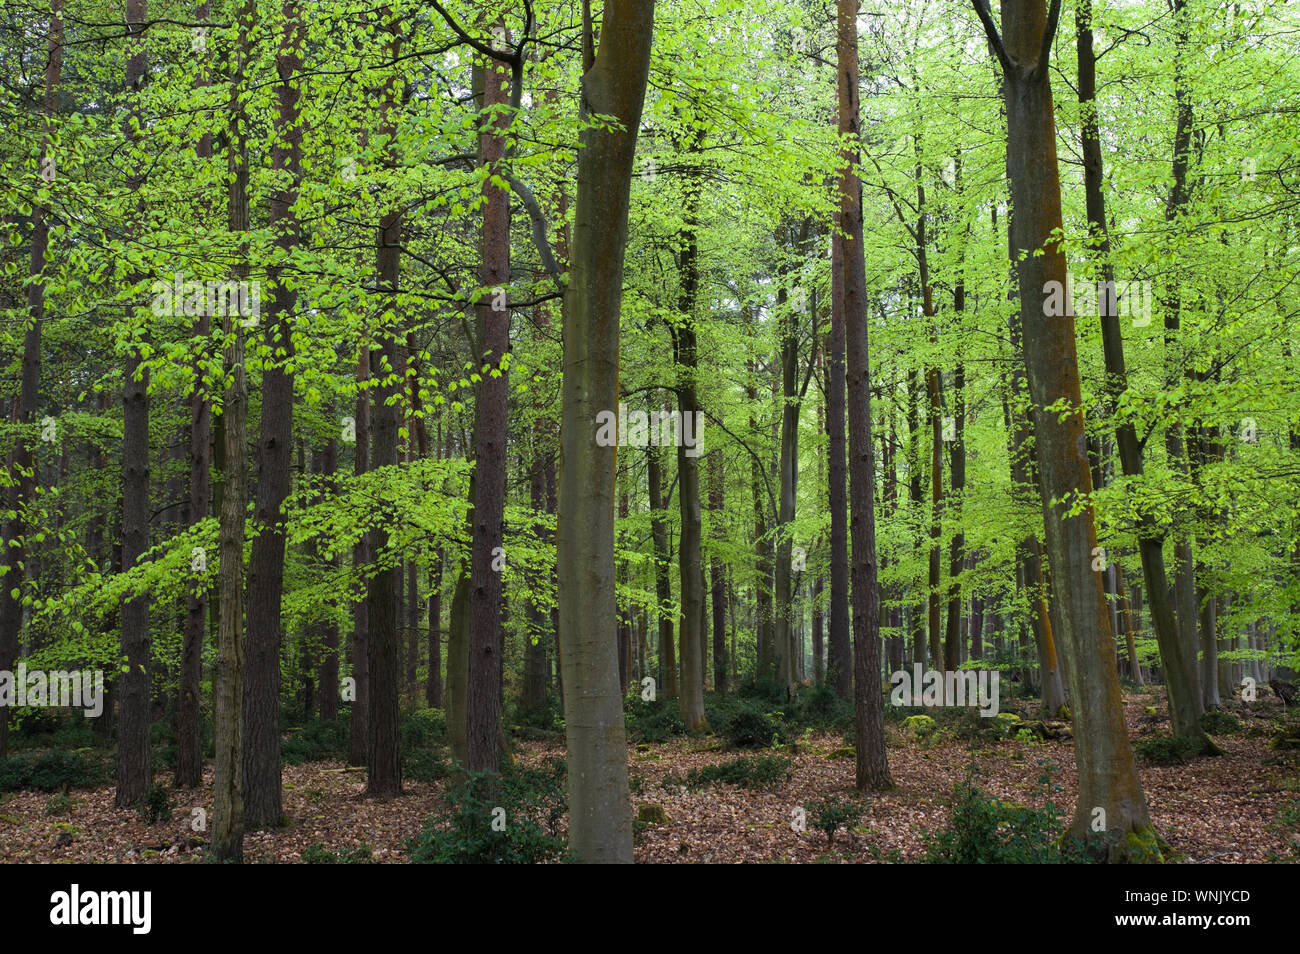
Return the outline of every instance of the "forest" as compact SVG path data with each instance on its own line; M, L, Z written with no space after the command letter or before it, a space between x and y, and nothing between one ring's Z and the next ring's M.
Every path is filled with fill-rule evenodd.
M0 863L484 864L488 863L1285 864L1300 862L1300 264L1300 10L1282 0L559 0L5 0L0 19Z

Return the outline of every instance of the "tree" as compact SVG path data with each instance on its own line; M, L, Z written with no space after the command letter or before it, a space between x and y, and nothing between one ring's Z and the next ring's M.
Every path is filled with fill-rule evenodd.
M1047 548L1060 605L1060 636L1074 706L1079 782L1078 800L1069 833L1083 838L1090 830L1096 806L1103 809L1111 860L1158 860L1161 856L1129 744L1114 659L1113 641L1100 576L1090 568L1097 541L1092 509L1086 498L1092 489L1086 454L1073 317L1047 315L1048 282L1066 283L1065 260L1056 234L1061 227L1060 185L1057 173L1055 131L1048 63L1060 10L1060 2L1003 3L1001 37L983 0L974 0L976 11L1003 72L1008 131L1007 144L1013 211L1011 225L1018 280L1026 365L1033 410Z
M859 160L859 110L857 22L858 0L837 0L837 74L843 170L839 180L839 207L835 239L841 246L839 261L843 272L842 283L849 431L849 481L850 511L856 746L856 785L861 790L882 791L893 787L885 746L881 679L874 502L875 485L868 344L865 257L861 192L856 170Z
M564 368L557 546L559 622L569 774L570 850L579 862L631 862L632 839L623 720L617 667L613 508L617 450L595 443L596 414L618 407L619 320L631 174L648 73L654 14L654 0L608 0L602 14L599 49L596 53L586 4L584 14L581 119L598 114L616 117L620 130L587 126L582 134L572 246L571 276L564 313Z
M130 807L143 799L152 779L149 736L150 647L149 598L144 593L123 600L120 617L122 664L120 687L116 806ZM138 346L129 349L124 369L122 570L134 568L149 548L150 498L149 418L149 371ZM146 79L148 56L142 36L146 12L146 0L129 0L127 10L127 33L131 50L126 69L126 88L137 96ZM141 118L137 98L127 121L126 138L132 141ZM137 194L145 182L142 175L132 174L127 182L130 191Z

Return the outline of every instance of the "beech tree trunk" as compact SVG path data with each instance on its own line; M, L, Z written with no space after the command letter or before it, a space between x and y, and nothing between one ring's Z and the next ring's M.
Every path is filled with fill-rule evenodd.
M368 719L370 687L369 672L369 608L365 594L368 590L365 574L370 558L369 536L362 532L353 547L353 572L361 578L366 589L353 606L352 671L354 697L350 709L350 733L348 763L354 766L368 765L369 732ZM355 442L354 476L359 477L370 470L370 422L371 412L370 393L367 386L370 376L370 348L364 343L359 350L356 378L358 388L353 425Z
M219 627L216 664L213 672L215 756L211 849L217 862L241 862L244 830L243 785L244 570L243 559L248 491L247 426L248 404L242 321L238 316L224 319L227 385L222 407L222 431L224 439L223 480L219 526ZM246 71L250 53L250 35L258 19L256 0L246 0L239 13L240 41L230 93L231 131L228 161L229 189L228 226L232 233L247 232L250 224L246 97ZM240 278L247 279L248 265L242 263L237 269Z
M381 557L390 540L386 525L397 516L382 516L370 532L370 556L382 565L373 575L367 597L369 687L367 713L367 796L384 798L401 795L402 781L398 739L401 647L397 582L401 572L401 560ZM377 470L399 464L398 442L402 413L400 401L404 383L399 375L399 329L391 326L382 332L382 350L371 350L371 375L378 380L371 424L371 464ZM402 211L400 207L385 212L380 219L376 255L377 285L395 324L399 321L396 296L400 286ZM378 130L386 145L383 162L386 169L397 169L398 161L394 144L402 95L395 77L387 82L381 95ZM380 10L383 31L389 34L385 52L396 61L401 47L401 24L386 6Z
M1087 837L1101 807L1111 860L1161 860L1161 849L1147 810L1128 737L1101 577L1091 569L1096 536L1091 506L1067 518L1066 507L1092 490L1085 444L1073 317L1046 315L1047 282L1065 283L1067 264L1056 236L1062 225L1054 117L1048 67L1050 45L1059 18L1060 0L1052 0L1050 14L1043 0L1004 1L1001 8L1005 47L982 0L973 1L1003 69L1008 126L1008 164L1014 208L1012 246L1016 255L1025 356L1033 410L1047 548L1060 608L1057 619L1074 708L1079 791L1070 835ZM1065 414L1043 410L1059 401L1073 410Z
M557 543L559 623L568 758L570 851L582 863L632 862L632 835L622 702L618 688L613 508L618 451L595 443L597 413L617 410L620 311L631 174L648 74L654 0L608 0L603 8L599 52L592 57L593 42L589 22L584 24L584 69L579 117L601 114L617 118L620 130L585 127L578 156L578 181L570 279L564 313L564 369Z
M725 568L721 559L715 554L710 561L712 620L712 648L715 691L721 694L728 692L725 605ZM707 474L709 489L709 510L713 513L712 530L719 534L724 502L724 487L719 454L709 455Z
M698 457L702 435L696 385L697 353L695 314L699 278L698 249L696 244L699 197L699 170L697 165L690 170L685 187L682 239L683 245L679 265L681 288L679 303L682 323L673 330L674 357L678 375L678 394L683 430L691 420L697 446L690 448L679 438L676 454L678 466L681 533L678 550L681 603L681 680L679 700L680 714L691 732L708 730L704 707L704 596L701 548L702 530ZM688 155L699 155L703 135L696 129L687 146Z
M1188 640L1181 636L1168 595L1169 588L1164 555L1165 532L1150 512L1144 509L1138 516L1138 543L1146 591L1151 594L1151 618L1165 670L1165 680L1174 735L1199 741L1203 752L1214 746L1201 727L1195 702L1195 652ZM1096 103L1096 61L1093 45L1091 0L1080 0L1076 9L1076 43L1079 77L1078 95L1083 117L1081 136L1084 165L1085 198L1091 241L1102 260L1102 282L1112 288L1115 276L1109 257L1111 248L1105 200L1103 160ZM1100 318L1106 374L1106 388L1113 405L1129 389L1118 308L1102 307ZM1120 416L1115 431L1122 473L1128 477L1142 477L1144 461L1133 418ZM1136 646L1128 634L1130 664L1135 682L1143 682L1136 660ZM1180 129L1184 119L1180 110ZM1098 302L1106 301L1099 293Z

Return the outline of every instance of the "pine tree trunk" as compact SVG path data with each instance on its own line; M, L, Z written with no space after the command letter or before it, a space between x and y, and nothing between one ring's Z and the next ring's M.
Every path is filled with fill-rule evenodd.
M12 516L0 522L3 568L0 574L0 671L12 672L19 650L19 634L24 610L17 594L23 581L25 523L22 516L24 505L35 489L35 458L36 416L40 381L42 326L45 313L45 284L43 277L49 234L47 210L37 204L32 211L32 235L29 262L29 278L20 389L11 419L23 429L15 442L7 467L10 482L4 496L5 507ZM63 61L63 0L52 0L50 9L48 51L45 67L43 109L46 115L46 140L42 145L42 169L50 158L48 137L52 134ZM0 759L7 756L10 707L0 705ZM112 718L109 709L100 718Z
M472 771L498 771L500 763L501 705L501 669L504 647L501 623L502 592L501 565L506 485L508 374L502 364L509 349L510 311L504 295L510 279L510 193L487 181L483 184L482 261L480 284L489 291L489 300L479 306L478 332L480 353L474 356L482 377L476 393L475 458L476 491L470 562L468 674L467 697L467 767ZM479 138L480 164L492 174L497 174L506 149L505 135L511 120L510 110L498 110ZM510 98L509 75L505 65L490 61L484 65L483 109L505 106Z
M858 161L859 111L857 20L858 0L837 0L839 131L851 141L840 157L845 166L840 175L836 242L842 245L841 256L849 430L850 528L852 536L852 583L856 745L856 785L859 790L881 791L893 787L885 746L881 677L874 505L874 477L865 264L861 188L855 170Z
M119 715L116 808L130 807L143 800L152 778L149 739L150 703L150 659L149 596L144 594L122 602L120 617L123 672L118 681ZM124 369L122 570L134 568L149 548L150 495L149 422L149 371L137 348L129 352ZM145 0L127 0L127 28L132 53L127 63L126 88L136 92L146 79L147 57L142 25L147 17ZM144 178L133 175L128 183L132 191L139 191ZM140 120L137 104L131 108L135 122Z

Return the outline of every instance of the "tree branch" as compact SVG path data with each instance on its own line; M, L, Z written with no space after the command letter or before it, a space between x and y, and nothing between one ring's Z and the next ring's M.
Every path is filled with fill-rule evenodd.
M1030 76L1030 82L1036 82L1046 75L1050 58L1051 49L1059 21L1061 6L1060 0L1052 0L1037 61Z
M983 27L989 43L1006 74L1010 75L1013 71L1013 63L1006 51L1001 38L992 20L988 7L988 0L972 0L977 15Z
M543 265L558 289L563 293L564 286L560 269L554 257L547 238L547 224L539 204L530 188L507 170L502 169L501 174L524 205L532 223L532 239Z

